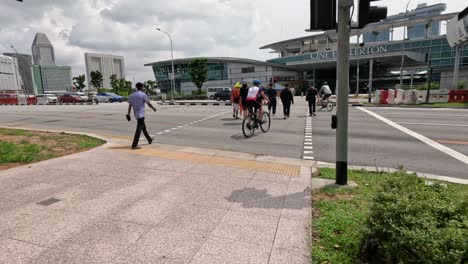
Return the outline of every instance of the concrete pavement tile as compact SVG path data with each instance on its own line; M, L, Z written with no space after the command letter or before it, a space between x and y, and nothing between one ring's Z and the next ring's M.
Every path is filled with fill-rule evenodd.
M216 180L209 183L199 192L199 194L192 202L193 205L225 209L229 209L233 205L235 200L237 199L245 185L248 183L249 179L244 179L236 178L240 181L237 183L227 183L216 181Z
M135 224L116 221L106 221L97 224L79 234L75 237L65 242L58 247L46 252L36 259L34 263L109 263L134 243L142 236L149 231L150 227L147 227Z
M289 181L291 177L287 175L278 174L274 173L264 172L255 172L257 173L253 176L253 180L259 180L268 181L281 182L285 183L289 182Z
M119 190L128 187L130 187L138 183L138 182L139 181L126 178L111 177L103 176L102 177L98 177L92 180L79 185L77 187L82 189L86 189L98 192L118 191Z
M11 210L13 210L19 207L23 206L23 204L22 203L6 200L0 199L0 216L5 213Z
M49 247L54 246L76 235L93 224L96 219L93 217L79 213L62 211L47 211L48 216L41 219L37 219L29 224L30 225L7 230L1 235L7 237L40 245Z
M184 173L185 172L191 171L191 169L197 164L195 163L194 163L186 161L180 161L166 160L165 162L160 165L157 169L160 170L164 170L178 172Z
M201 234L189 231L177 230L170 230L162 228L156 228L146 234L139 240L129 248L119 257L114 260L114 263L185 263L185 260L191 259L200 248L207 238ZM168 259L172 261L167 262L163 262Z
M19 188L11 191L0 193L0 198L2 198L18 202L24 203L35 202L33 201L39 202L41 198L61 190L65 188L60 186L44 183L34 183L34 184L24 187Z
M115 194L101 193L76 187L72 187L54 195L54 198L60 199L61 201L48 206L48 208L56 210L64 210L83 213L96 216L103 216L112 214L122 209L138 198L129 194L128 196Z
M40 182L45 183L51 184L64 187L73 187L95 179L96 178L102 176L95 171L91 172L89 171L82 171L60 170L56 170L55 172L45 176Z
M180 205L166 200L142 199L115 214L112 218L130 222L154 226L158 224L175 210L180 207Z
M249 243L225 239L210 237L206 243L202 247L193 258L191 264L204 264L208 263L213 264L243 264L247 263L252 264L267 264L271 246L265 246Z
M300 219L311 219L311 191L307 184L294 182L290 182L288 188L288 193L285 200L284 207L282 213L282 217Z
M35 204L29 204L25 205L20 205L16 207L12 207L0 213L0 220L1 218L0 227L0 235L3 235L6 231L11 230L21 229L29 226L38 221L42 221L50 216L49 213L40 206Z
M159 226L163 228L174 230L185 230L198 233L207 234L211 233L216 227L227 212L227 209L208 208L190 205L184 205L175 209L173 214L169 215Z
M144 198L153 199L159 201L171 201L175 203L185 203L193 201L197 196L200 191L200 187L173 184L170 182L160 187L155 193L148 194Z
M234 177L251 179L255 173L255 171L235 168L228 167L218 166L203 164L199 164L195 166L188 172L193 173L206 175L213 176L217 176Z
M20 241L11 239L4 237L0 237L0 263L16 263L14 264L28 263L39 255L42 251L47 248Z
M310 225L311 221L308 219L296 220L298 219L289 219L281 217L279 221L279 224L274 243L272 248L277 248L292 251L297 251L302 253L306 253L310 250L311 242L311 230Z
M0 193L2 193L31 185L35 182L31 180L35 178L33 176L37 174L37 172L34 172L29 169L31 171L23 172L19 172L21 171L16 172L16 169L11 169L6 173L0 170Z
M224 217L216 228L211 234L211 236L258 244L262 244L266 246L271 246L274 240L279 218L274 216L251 214L242 212L230 211Z
M211 181L212 181L213 177L201 174L183 173L176 177L171 181L171 184L179 185L184 186L191 186L197 188L201 188L203 187Z
M170 177L150 177L152 178L147 178L139 180L136 184L129 186L123 188L118 190L109 191L108 194L117 195L122 195L122 196L138 198L156 193L158 190L160 188L174 179Z
M286 264L284 263L292 264L308 264L312 263L310 255L306 253L304 254L293 252L289 250L285 250L274 248L271 253L270 257L269 264Z
M280 216L283 205L287 188L287 183L272 182L264 181L256 181L252 180L242 191L238 198L233 197L229 197L228 200L236 201L231 210L253 213L270 215L275 216Z

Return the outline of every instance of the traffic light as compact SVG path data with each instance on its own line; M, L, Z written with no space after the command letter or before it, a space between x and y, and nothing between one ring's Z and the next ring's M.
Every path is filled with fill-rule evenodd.
M358 17L358 28L362 28L366 26L367 24L380 21L387 18L387 7L370 6L371 2L376 1L380 1L378 0L359 0Z
M337 0L310 0L310 30L325 30L336 29L336 16Z

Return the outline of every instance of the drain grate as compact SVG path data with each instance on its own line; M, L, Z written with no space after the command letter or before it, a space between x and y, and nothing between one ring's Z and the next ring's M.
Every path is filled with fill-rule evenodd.
M39 205L47 206L55 203L60 201L59 199L53 198L49 198L49 199L36 203Z

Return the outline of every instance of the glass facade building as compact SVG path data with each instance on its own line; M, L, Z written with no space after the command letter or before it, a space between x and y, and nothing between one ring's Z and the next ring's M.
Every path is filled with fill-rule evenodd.
M228 70L227 63L207 63L208 73L208 81L213 81L228 80ZM166 91L170 85L170 77L172 70L171 65L164 65L160 66L153 66L153 71L156 79L162 88ZM180 92L180 87L181 83L186 82L191 82L192 80L189 71L188 63L184 63L182 64L174 64L175 90Z
M43 66L37 65L33 65L33 71L35 82L35 93L38 94L50 93L63 92L70 90L72 81L71 80L71 67L67 66L57 66L47 65Z

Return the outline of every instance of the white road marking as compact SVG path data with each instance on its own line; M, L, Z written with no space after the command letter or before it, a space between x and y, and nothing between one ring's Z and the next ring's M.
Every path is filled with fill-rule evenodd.
M313 149L313 146L304 146L304 149L309 149L307 150Z
M303 156L303 159L306 160L314 160L314 157L312 156Z
M434 123L423 123L405 122L396 122L394 123L401 124L418 125L438 126L444 126L461 127L468 127L468 125L452 124Z
M313 151L305 151L302 153L307 154L313 154Z
M369 114L370 115L399 130L417 139L438 150L468 165L468 156L465 155L443 145L426 137L422 135L397 124L394 122L366 109L359 107L355 107L358 109Z

